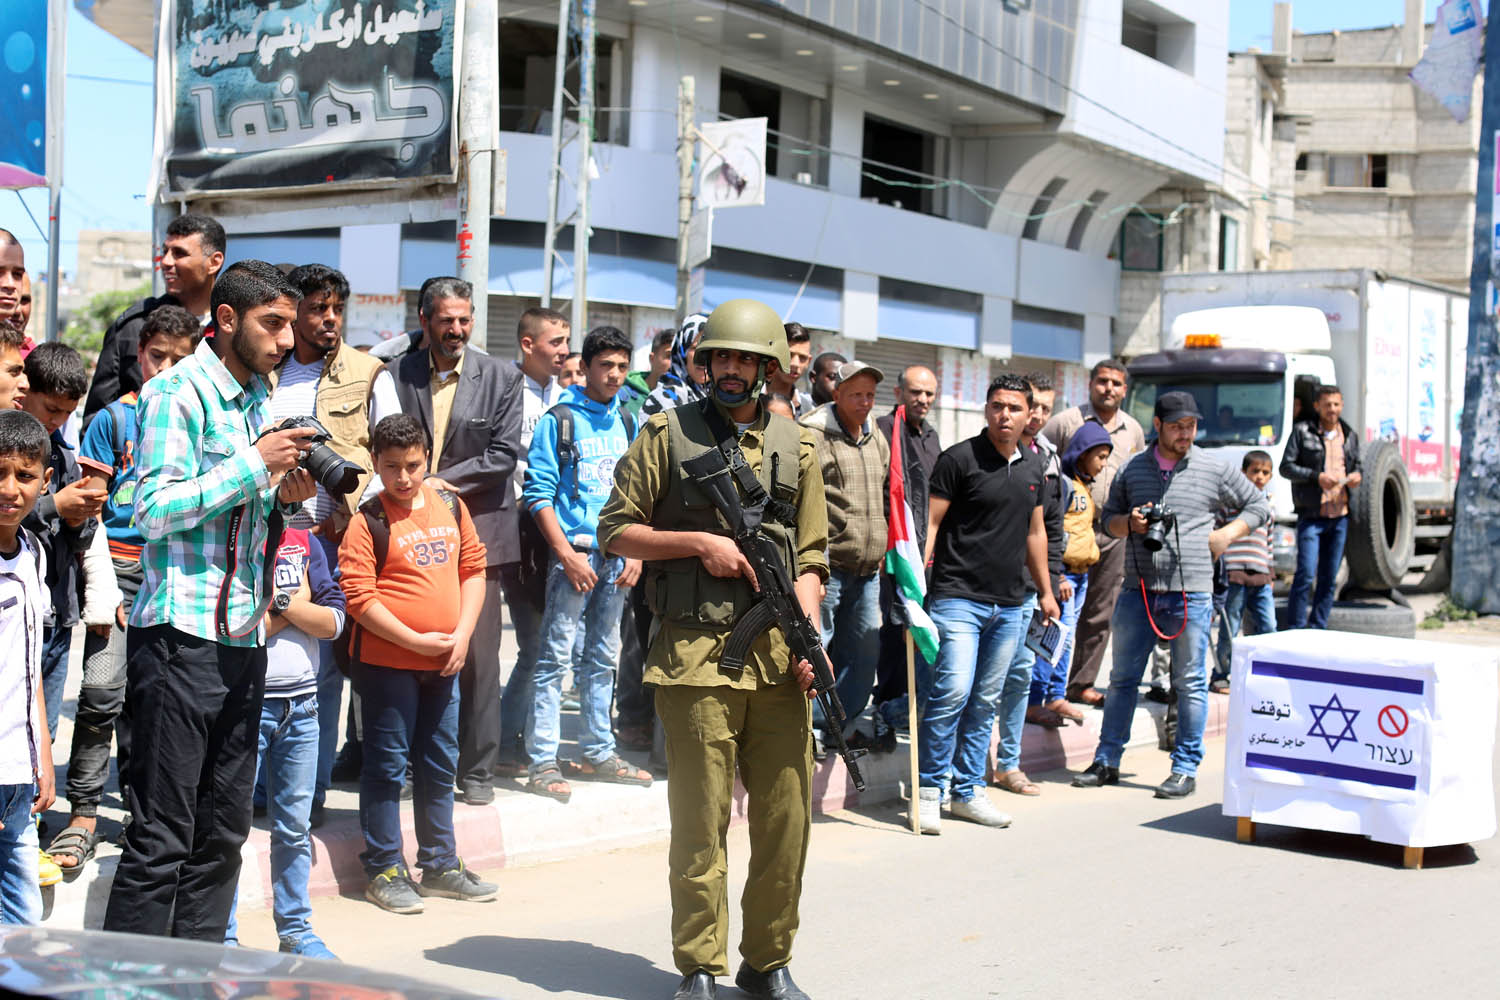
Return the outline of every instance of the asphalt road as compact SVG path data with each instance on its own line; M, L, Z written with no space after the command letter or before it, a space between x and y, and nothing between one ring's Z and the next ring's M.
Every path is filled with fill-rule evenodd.
M1067 787L1068 773L1035 774L1045 791L1034 800L990 792L1016 819L1005 831L946 820L941 837L914 838L904 827L904 807L896 804L822 818L815 825L793 973L816 1000L1066 995L1308 997L1496 996L1500 965L1494 944L1496 900L1500 898L1500 843L1428 849L1424 871L1402 869L1400 848L1349 836L1262 826L1254 846L1235 843L1234 821L1220 814L1223 741L1214 741L1195 796L1178 802L1155 800L1148 789L1169 773L1165 754L1144 750L1126 755L1121 787L1086 791ZM360 898L317 901L314 927L345 961L396 971L490 996L513 998L668 998L678 978L670 963L664 844L500 873L501 899L485 905L430 899L425 915L401 917L382 912ZM249 946L275 947L270 913L250 913L241 920L241 940ZM735 900L748 850L743 825L729 834ZM721 980L720 996L733 1000L742 994Z

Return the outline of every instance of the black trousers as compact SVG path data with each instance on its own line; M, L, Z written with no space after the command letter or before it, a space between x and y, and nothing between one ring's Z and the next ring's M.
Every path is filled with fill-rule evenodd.
M165 626L127 630L127 707L133 726L126 795L133 821L127 830L104 920L104 930L170 936L222 942L233 905L241 862L240 851L251 825L258 731L266 670L265 647L228 646Z
M471 639L465 665L459 673L460 700L458 729L459 739L457 782L460 787L468 784L491 785L498 756L500 736L500 672L499 653L503 625L502 606L501 566L488 566L485 572L485 595L481 612Z

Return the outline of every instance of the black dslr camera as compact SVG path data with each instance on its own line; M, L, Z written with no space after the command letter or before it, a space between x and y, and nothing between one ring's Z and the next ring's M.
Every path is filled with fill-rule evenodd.
M1148 525L1142 543L1148 552L1155 553L1159 551L1165 546L1167 533L1176 527L1177 516L1171 508L1162 503L1144 504L1140 509L1140 513L1146 520Z
M363 471L359 466L345 460L327 444L332 437L319 421L312 417L300 416L286 419L270 430L277 431L304 428L314 429L315 433L311 438L305 439L310 448L298 464L312 474L315 480L332 496L342 497L356 491Z

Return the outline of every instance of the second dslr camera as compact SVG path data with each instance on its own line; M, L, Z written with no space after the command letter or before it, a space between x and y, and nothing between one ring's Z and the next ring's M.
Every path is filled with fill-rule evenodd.
M316 433L306 440L310 448L297 465L307 470L329 495L343 497L355 491L364 472L359 466L347 461L330 447L331 435L314 417L300 416L286 419L269 431L278 431L303 428L313 429Z

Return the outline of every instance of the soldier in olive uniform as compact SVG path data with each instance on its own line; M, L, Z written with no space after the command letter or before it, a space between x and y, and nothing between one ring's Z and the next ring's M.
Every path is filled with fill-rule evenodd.
M755 603L753 573L707 493L682 470L683 463L716 449L716 431L734 439L780 517L767 516L760 531L777 546L794 582L799 607L816 622L821 584L827 578L827 518L822 479L811 437L791 420L766 410L760 396L768 374L790 367L785 333L777 313L761 303L742 299L724 303L708 318L698 354L709 358L711 397L654 415L646 422L616 471L616 485L599 521L599 545L610 553L644 560L646 593L658 627L647 655L644 681L656 688L656 708L666 735L672 832L669 857L674 961L684 976L673 1000L715 997L715 976L729 975L726 836L737 769L747 791L751 855L743 900L742 958L735 984L754 997L807 1000L788 973L811 823L810 666L792 662L783 634L773 626L755 639L743 670L732 672L720 663L730 628Z

